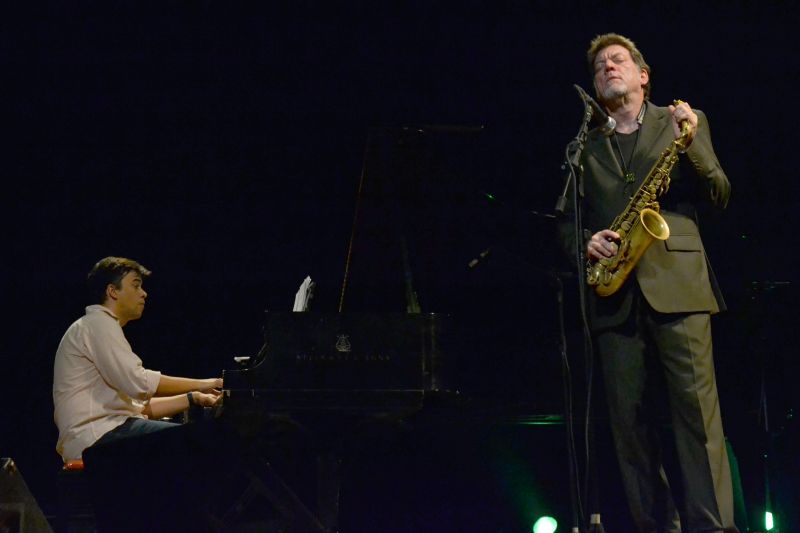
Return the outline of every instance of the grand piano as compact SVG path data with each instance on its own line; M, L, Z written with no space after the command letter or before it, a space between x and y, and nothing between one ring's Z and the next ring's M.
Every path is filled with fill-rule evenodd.
M258 353L223 371L226 411L266 409L312 411L381 410L383 405L421 407L424 397L454 391L488 402L535 402L534 410L547 410L559 405L550 401L553 388L530 395L531 376L545 370L558 370L560 361L551 354L557 350L559 322L553 271L557 268L553 218L519 206L508 183L519 183L519 176L499 179L491 174L502 170L482 154L493 153L482 127L412 126L370 129L357 189L353 227L347 247L337 301L312 299L305 312L273 311L264 313L262 346Z
M364 429L365 421L404 420L426 409L447 407L491 417L512 416L551 417L560 410L556 295L541 258L527 256L528 244L537 238L537 253L548 253L556 248L542 248L540 236L552 221L498 199L485 189L485 165L476 164L483 128L419 126L371 130L367 143L338 303L314 301L300 312L284 311L264 313L262 349L224 372L222 417L246 436L256 435L271 424L288 422L323 444L313 446L318 472L316 502L306 501L264 460L253 483L264 497L283 510L287 524L300 524L297 530L328 531L337 530L342 448L355 428Z

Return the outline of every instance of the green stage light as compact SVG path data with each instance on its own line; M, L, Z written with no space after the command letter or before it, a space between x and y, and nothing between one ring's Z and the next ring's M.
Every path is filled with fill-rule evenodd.
M774 520L773 515L771 512L767 511L764 518L765 530L769 531L773 530L774 526Z
M554 533L557 528L557 521L553 518L549 516L543 516L536 520L532 527L533 533Z

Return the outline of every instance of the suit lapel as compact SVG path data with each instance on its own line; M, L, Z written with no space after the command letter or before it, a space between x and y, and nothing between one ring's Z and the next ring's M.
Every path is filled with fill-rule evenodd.
M648 102L639 139L631 163L631 168L637 177L641 178L649 172L655 161L652 154L660 154L667 146L673 137L671 126L671 116L666 108L660 108ZM602 134L598 127L589 132L587 140L587 150L590 154L589 157L593 158L620 179L624 181L624 173L611 143L611 138Z
M623 172L618 160L614 153L609 137L602 134L599 128L589 131L587 142L587 150L591 157L595 159L613 173L618 176L622 176Z
M648 101L638 143L631 166L637 176L642 177L648 173L656 160L651 158L655 154L659 155L667 146L669 142L673 137L671 127L671 117L667 109L657 107Z

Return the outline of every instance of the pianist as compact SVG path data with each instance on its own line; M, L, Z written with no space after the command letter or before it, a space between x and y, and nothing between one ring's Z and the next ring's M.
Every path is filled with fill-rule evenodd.
M145 369L126 339L122 329L129 321L141 318L147 294L143 288L143 281L151 272L136 261L118 257L108 257L99 261L88 274L88 286L91 304L86 309L86 313L69 327L59 345L55 356L53 394L55 411L54 416L59 433L56 449L65 462L81 458L84 450L94 445L158 431L176 425L157 419L176 415L192 405L212 406L219 400L222 378L196 379L166 376L157 371Z

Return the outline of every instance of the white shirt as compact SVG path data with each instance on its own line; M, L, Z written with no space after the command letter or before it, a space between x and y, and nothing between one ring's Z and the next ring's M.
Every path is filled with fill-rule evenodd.
M55 408L54 418L60 432L56 449L65 461L80 458L83 450L90 446L106 433L120 425L129 417L145 418L141 413L145 404L155 393L160 380L161 372L144 369L140 358L133 352L116 317L111 310L101 305L91 305L86 308L86 314L71 325L63 336L56 353L54 367L53 399Z

